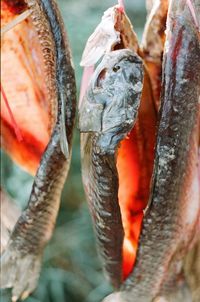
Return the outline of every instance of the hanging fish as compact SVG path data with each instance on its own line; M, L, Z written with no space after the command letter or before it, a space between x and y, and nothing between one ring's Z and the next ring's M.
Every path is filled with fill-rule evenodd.
M122 248L125 230L123 229L117 190L119 181L117 169L117 157L118 149L122 140L129 136L129 134L135 123L137 116L143 84L143 67L142 62L137 54L127 49L121 49L106 54L93 76L87 93L82 102L79 112L79 125L81 133L81 150L82 164L83 182L91 213L98 242L98 248L103 261L104 268L111 282L117 288L123 280L122 265Z
M139 235L143 217L143 210L146 206L148 201L150 182L153 168L155 136L156 128L157 116L149 74L144 61L143 62L144 75L142 81L141 99L137 117L135 121L135 125L124 139L121 139L120 143L116 148L116 166L118 177L118 184L115 189L118 194L118 200L122 217L122 221L124 230L124 237L122 251L122 267L120 267L122 279L126 278L132 270L134 265ZM127 49L131 50L139 56L141 52L137 38L130 21L124 11L119 8L119 6L112 7L114 18L114 30L120 34L120 40L116 45L115 41L111 48L114 52L118 49ZM83 57L87 61L85 54L90 53L90 43L92 43L92 35L89 39L84 52ZM84 163L84 155L87 156L84 152L85 145L81 143L82 157ZM110 277L112 284L113 273L111 269L106 271ZM101 40L101 33L98 34L100 26L95 29L96 34L95 37L99 36ZM83 164L82 168L83 172L83 182L85 182L84 178L86 177L84 173L85 165ZM109 54L111 52L105 51ZM86 188L86 195L88 194Z
M68 172L71 158L72 134L74 123L76 103L76 90L74 73L68 41L65 33L62 19L55 1L39 1L35 0L19 1L6 1L2 2L3 12L3 30L2 57L3 73L2 80L4 91L21 134L22 140L17 138L5 105L4 104L1 117L3 145L7 153L22 166L34 174L36 172L27 208L22 213L17 221L8 243L1 257L1 269L2 277L0 283L2 288L12 287L12 301L27 297L36 287L39 276L44 248L51 237L54 227L60 203L61 192ZM24 16L24 12L28 12L23 21Z
M121 286L120 291L105 299L105 302L118 301L124 302L139 301L143 302L160 301L187 301L199 301L200 284L198 283L199 277L199 264L200 197L199 174L199 152L200 110L199 104L200 90L200 48L198 28L186 2L176 0L170 2L167 23L167 31L163 67L160 119L157 138L156 153L149 203L144 216L135 265L133 271ZM194 9L199 6L195 2Z
M157 7L154 1L153 9L154 13L150 13L141 49L129 24L128 32L121 21L126 18L123 12L116 7L113 8L114 14L112 26L120 35L120 41L116 40L103 50L103 44L97 39L99 26L95 31L95 38L102 47L101 52L96 57L104 56L102 64L108 61L106 65L99 65L91 81L85 97L80 107L79 120L81 135L82 168L83 180L86 195L93 220L97 239L97 247L100 253L104 269L109 279L114 286L119 288L119 292L108 297L105 301L122 302L183 301L198 301L199 285L193 279L198 280L198 274L188 264L187 257L194 257L194 264L199 262L198 250L200 207L199 180L199 117L200 71L199 30L191 9L187 2L179 1L171 1L167 19L167 38L164 33L168 5L167 1L157 1ZM121 95L116 85L120 86L117 81L108 81L110 68L108 56L124 48L134 49L143 61L144 76L137 116L127 136L119 130L116 135L118 139L113 151L112 139L106 140L106 152L100 144L105 142L103 138L104 114L108 98L104 93L106 83L109 83L109 90L114 92L115 99ZM155 162L153 148L146 147L146 154L141 152L144 148L139 149L144 159L142 163L136 151L136 146L144 146L145 136L148 132L148 127L140 128L144 130L137 132L137 125L145 124L146 120L142 108L147 108L146 115L153 130L150 135L153 141L156 137L156 122L158 122L158 129ZM90 56L92 41L91 36L84 52L81 64L95 64L94 55ZM150 46L152 40L158 46L157 42L152 39L154 33L152 27L160 34L160 47L156 56L148 56L148 51L152 54ZM123 110L112 117L117 123L123 115ZM148 182L144 173L145 169L151 171ZM125 151L120 155L120 150L125 144L129 144ZM161 102L160 117L156 114ZM199 10L195 2L193 13ZM164 61L161 56L165 46ZM160 75L163 61L162 82ZM154 171L150 169L154 160ZM141 192L141 195L134 195L134 192ZM136 133L143 134L137 139ZM162 92L160 101L159 92L160 88ZM99 102L95 99L97 91ZM151 194L149 188L151 176ZM147 32L153 33L147 37ZM147 161L148 155L152 160ZM120 165L120 156L123 160ZM156 69L156 77L153 76Z

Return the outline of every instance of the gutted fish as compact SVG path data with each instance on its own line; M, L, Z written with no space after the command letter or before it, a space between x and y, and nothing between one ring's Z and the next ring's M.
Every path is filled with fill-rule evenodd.
M124 238L122 251L123 257L122 265L121 269L122 279L126 278L132 270L135 261L139 235L143 217L143 210L147 205L149 194L150 183L153 167L155 138L157 117L149 73L144 61L143 64L144 73L140 105L138 109L138 114L134 126L129 133L127 138L121 140L116 156L116 165L118 176L118 183L116 190L118 193L119 204L122 217L123 228L125 233ZM115 6L112 8L114 16L114 27L116 31L120 33L120 43L112 45L112 50L121 49L129 49L140 54L141 52L137 38L130 21L124 11ZM113 274L111 270L107 270L107 274L112 278ZM81 145L82 152L84 155L84 144ZM98 26L95 31L98 37ZM91 43L92 36L88 39ZM87 42L86 51L89 47ZM100 32L99 37L101 38Z
M72 135L74 124L76 101L76 91L74 74L68 42L65 34L62 20L55 1L43 1L31 0L29 1L3 1L3 10L13 23L13 14L25 12L28 8L30 12L29 17L12 29L4 32L5 38L3 56L3 63L6 70L3 77L3 86L9 101L15 96L12 109L22 135L22 141L18 141L16 137L8 116L2 114L2 122L3 126L2 133L5 148L12 158L19 159L18 154L22 155L19 163L33 173L38 163L39 165L34 180L27 208L20 216L11 235L6 248L1 257L1 287L12 287L12 300L15 301L19 298L26 298L36 287L41 267L41 262L44 248L51 237L60 204L60 196L68 171L71 157ZM31 144L35 141L30 140L29 134L41 140L42 147L38 153L36 151L36 157L32 162L31 153L35 154L38 144L33 148ZM6 55L6 44L12 43L12 38L17 44L13 51L12 47L8 46L8 59ZM6 61L13 60L14 72L11 67L6 69ZM18 90L21 79L23 85L22 90ZM26 154L30 160L30 165L24 163L27 159ZM25 33L21 42L21 30ZM22 78L16 75L22 73Z
M82 102L79 113L79 125L81 133L81 149L83 181L84 186L95 228L99 252L102 258L104 268L110 281L117 288L123 280L122 264L123 266L123 259L122 246L125 239L122 223L122 219L119 204L118 189L119 179L117 169L117 155L120 144L123 139L130 140L129 134L135 123L137 116L143 84L143 65L141 60L133 51L126 49L111 52L105 56L93 75L88 91Z
M60 18L56 20L55 13L51 16L55 19L50 23L48 14L45 12L48 8L48 4L54 11L58 11L55 1L20 0L14 1L3 0L1 4L1 35L2 39L1 48L1 94L2 98L1 107L1 139L3 148L22 168L35 175L42 155L48 143L57 119L59 84L56 77L58 67L56 58L57 54L57 48L61 46L61 37L59 42L60 46L55 44L55 36L53 27L56 26L63 29L63 24ZM66 67L59 71L64 74ZM64 136L63 143L66 140Z
M80 120L83 181L96 233L98 248L103 261L103 266L112 284L120 288L119 292L108 297L106 301L118 301L125 302L138 301L142 302L163 301L198 301L198 275L190 263L193 256L194 263L200 262L198 250L200 211L199 176L199 121L200 69L199 28L197 20L198 3L189 1L171 1L168 13L168 1L153 1L140 48L130 22L124 12L116 6L109 10L112 14L112 26L116 34L120 33L120 41L116 39L106 41L106 27L102 39L100 27L96 27L95 34L88 39L81 64L95 64L94 56L89 55L94 51L92 42L94 38L102 48L98 55L106 57L120 49L128 48L136 52L142 58L144 73L143 84L138 114L132 127L126 137L122 137L123 132L117 131L118 139L114 149L114 160L111 165L110 151L113 145L111 139L106 142L106 150L99 162L102 146L96 138L104 125L102 110L107 107L87 102L95 97L92 91L99 82L102 88L107 82L117 98L117 86L112 87L107 78L110 64L102 70L98 67L80 107ZM154 162L154 141L156 137L156 121L158 125L156 152ZM115 115L116 122L123 116L123 112ZM102 91L100 100L105 104L106 100ZM161 103L160 118L157 113ZM165 35L167 18L167 38ZM162 55L165 47L164 62Z
M143 302L160 301L199 301L199 267L200 201L199 174L199 136L200 126L199 121L200 109L199 105L200 91L200 52L199 33L190 9L185 1L171 1L167 21L167 33L164 56L160 119L157 138L156 153L151 190L148 207L145 212L134 269L122 285L119 292L108 297L105 301L120 301L126 302L139 301Z

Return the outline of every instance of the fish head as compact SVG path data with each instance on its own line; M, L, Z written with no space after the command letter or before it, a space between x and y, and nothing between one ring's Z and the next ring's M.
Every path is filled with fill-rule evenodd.
M110 53L106 54L93 75L85 97L80 108L79 117L80 115L79 123L81 132L92 132L107 133L116 132L117 128L123 129L120 133L123 135L132 128L137 115L140 102L140 97L143 85L143 67L142 60L132 51L128 49L111 51ZM88 113L90 113L90 119L88 119Z

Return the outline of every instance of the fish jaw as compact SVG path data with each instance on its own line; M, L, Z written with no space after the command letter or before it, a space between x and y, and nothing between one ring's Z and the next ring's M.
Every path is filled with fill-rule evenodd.
M88 40L85 47L80 64L82 66L86 67L95 65L98 61L101 58L107 53L115 49L121 49L124 43L126 48L130 49L138 53L139 47L136 35L133 30L131 23L124 10L120 9L120 5L115 5L104 12L102 20Z

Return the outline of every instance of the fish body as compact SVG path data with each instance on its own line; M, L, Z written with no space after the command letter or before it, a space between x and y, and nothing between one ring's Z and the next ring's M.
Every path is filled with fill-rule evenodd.
M199 118L200 78L200 48L198 32L187 4L180 1L171 1L167 23L167 34L163 67L160 119L158 129L155 160L151 191L149 203L144 216L135 265L133 271L121 286L120 292L110 296L104 301L118 301L129 302L136 301L147 302L164 300L169 301L199 301L198 294L200 285L197 285L198 274L192 266L185 268L184 263L188 256L195 264L200 262L198 249L199 243L200 202L199 179L199 133L200 129ZM191 293L195 286L195 294ZM191 275L185 277L186 273ZM188 284L185 279L189 280Z
M118 186L115 187L118 192L118 198L122 219L123 226L125 233L123 244L123 266L122 271L123 279L125 279L133 269L136 253L139 234L143 216L142 210L145 208L148 201L151 176L152 175L154 156L155 137L156 131L157 115L149 73L144 60L142 60L144 68L143 85L140 104L136 121L134 126L129 133L127 138L121 140L116 155L116 165L118 177ZM101 50L109 52L110 46L113 50L122 49L129 49L141 56L142 52L139 46L136 35L129 19L124 11L115 6L106 11L113 14L112 25L117 33L120 33L120 41L112 41L112 48L110 44L110 39L107 39L107 44L105 37L109 36L110 32L102 21L87 41L81 64L88 64L85 62L91 62L91 54ZM93 45L96 39L102 48L94 47ZM102 38L102 27L104 27L104 35ZM97 127L98 121L95 116L95 122ZM82 145L82 149L85 147Z
M118 201L118 177L116 157L120 143L129 133L133 127L137 116L142 88L143 76L143 64L139 57L133 51L126 49L111 52L105 56L95 72L93 76L86 95L81 104L79 112L79 125L81 133L81 149L83 182L93 222L98 244L98 248L103 264L104 269L109 279L114 286L118 288L122 280L122 246L124 238L124 233L120 209Z
M15 301L19 298L25 298L35 289L38 280L41 267L41 261L44 248L51 237L54 227L59 207L62 189L68 172L71 158L72 132L74 124L76 101L76 89L74 71L71 60L71 55L66 36L63 27L63 23L56 4L54 1L28 1L29 8L35 16L38 25L44 21L48 23L55 46L56 53L55 62L55 77L54 79L56 87L56 119L49 142L45 150L35 177L27 208L22 213L17 222L11 235L7 246L1 257L1 266L2 272L1 287L12 287L12 300ZM42 16L41 21L38 16Z

